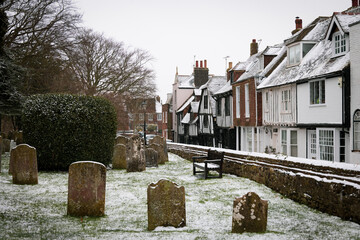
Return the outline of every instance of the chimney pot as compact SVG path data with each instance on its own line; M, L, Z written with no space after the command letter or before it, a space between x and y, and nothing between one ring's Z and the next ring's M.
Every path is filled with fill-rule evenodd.
M302 29L302 19L301 19L298 17L297 16L295 22L296 25L296 29Z
M229 62L229 69L232 69L232 62Z
M204 60L204 68L207 68L207 60Z
M252 39L252 42L255 43L256 43L256 39Z
M198 68L199 67L198 62L197 60L196 62L196 68Z
M203 61L200 61L200 68L203 68Z
M251 44L250 45L250 56L251 56L258 53L258 42L257 44L256 39L253 39Z

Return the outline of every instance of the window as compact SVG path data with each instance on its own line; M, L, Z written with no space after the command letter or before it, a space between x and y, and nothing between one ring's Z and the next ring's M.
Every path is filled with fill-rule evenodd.
M321 81L316 81L310 82L310 103L311 105L318 104L325 104L325 80L319 80Z
M221 108L222 98L221 98L217 100L217 116L221 116Z
M353 150L355 150L360 151L360 110L356 110L353 117Z
M233 83L234 81L234 72L232 71L230 71L230 82Z
M149 113L148 116L148 121L153 121L153 114Z
M252 152L252 128L248 127L249 128L245 128L246 133L246 137L247 151Z
M300 53L300 44L299 44L289 47L288 54L289 61L289 65L294 65L300 63L301 58Z
M268 112L269 110L269 94L268 90L265 94L265 112Z
M332 130L321 130L320 128L319 133L319 145L320 159L323 160L333 161L334 159L334 131Z
M204 95L204 109L208 109L208 96L206 95Z
M141 113L139 115L139 120L143 121L144 119L144 115L145 114Z
M282 154L287 155L287 130L281 130L281 144Z
M225 114L226 116L230 116L230 98L228 95L225 99Z
M167 123L167 118L168 114L169 113L165 112L165 123Z
M281 105L282 112L290 112L291 106L291 102L290 98L291 98L290 90L285 90L283 91L282 92L282 107Z
M290 133L290 155L294 157L297 157L298 156L297 139L297 131L295 130L291 130Z
M337 34L336 32L333 36L334 51L335 55L339 55L346 52L346 41L345 36L341 35L341 34L339 31Z
M240 86L237 86L236 89L236 118L240 118Z
M245 117L248 117L246 118L250 117L250 109L248 108L250 108L249 104L250 106L249 93L249 84L246 84L245 87Z
M208 117L207 115L204 115L203 123L205 128L208 128L209 124Z
M163 114L159 113L157 115L157 121L161 121L162 119L162 115Z

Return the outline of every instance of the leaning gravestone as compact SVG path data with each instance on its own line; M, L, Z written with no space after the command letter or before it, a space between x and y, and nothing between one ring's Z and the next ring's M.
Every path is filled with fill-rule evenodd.
M129 142L127 146L127 172L140 172L145 170L146 169L146 165L145 152L142 145L141 138L137 135L133 135L129 140Z
M174 183L168 180L162 179L155 183L151 183L148 187L147 191L148 213L148 230L153 230L159 226L165 226L182 227L186 226L185 196L185 188Z
M20 144L12 149L10 155L10 165L13 182L15 184L38 184L38 173L37 162L36 149L26 144Z
M126 146L128 144L129 138L128 138L124 136L117 136L115 140L115 144L122 144Z
M151 148L155 150L156 152L157 150L158 156L158 164L165 164L168 160L167 156L164 151L163 146L160 145L156 143L152 143L148 146Z
M113 169L127 169L127 164L126 160L127 156L126 152L127 150L126 145L122 144L116 144L114 147L113 157L112 162Z
M261 200L257 194L253 192L249 192L242 197L234 200L233 208L232 225L232 233L255 232L265 232L267 225L267 220L268 202L265 200Z
M97 162L87 161L81 161L72 163L69 168L68 191L68 196L67 215L74 216L91 216L95 217L104 216L105 208L105 196L106 174L106 167L102 164Z
M153 150L155 149L150 148L146 148L145 150L146 166L147 167L158 167L158 155L157 151Z

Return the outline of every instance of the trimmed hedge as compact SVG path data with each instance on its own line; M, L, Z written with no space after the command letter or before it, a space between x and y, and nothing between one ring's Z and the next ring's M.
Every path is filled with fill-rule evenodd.
M80 161L93 161L100 162L107 165L111 162L116 132L116 116L115 109L108 100L98 97L67 95L49 94L44 95L36 95L28 97L24 105L22 117L24 139L26 143L36 148L38 157L38 166L39 170L48 170L52 171L63 170L68 170L69 165L73 162Z

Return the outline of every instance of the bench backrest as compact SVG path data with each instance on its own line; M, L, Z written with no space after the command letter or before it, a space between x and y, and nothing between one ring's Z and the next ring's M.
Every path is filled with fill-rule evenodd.
M208 158L206 159L210 160L219 159L223 160L221 162L223 161L224 156L224 152L222 152L214 150L209 149L208 152Z

